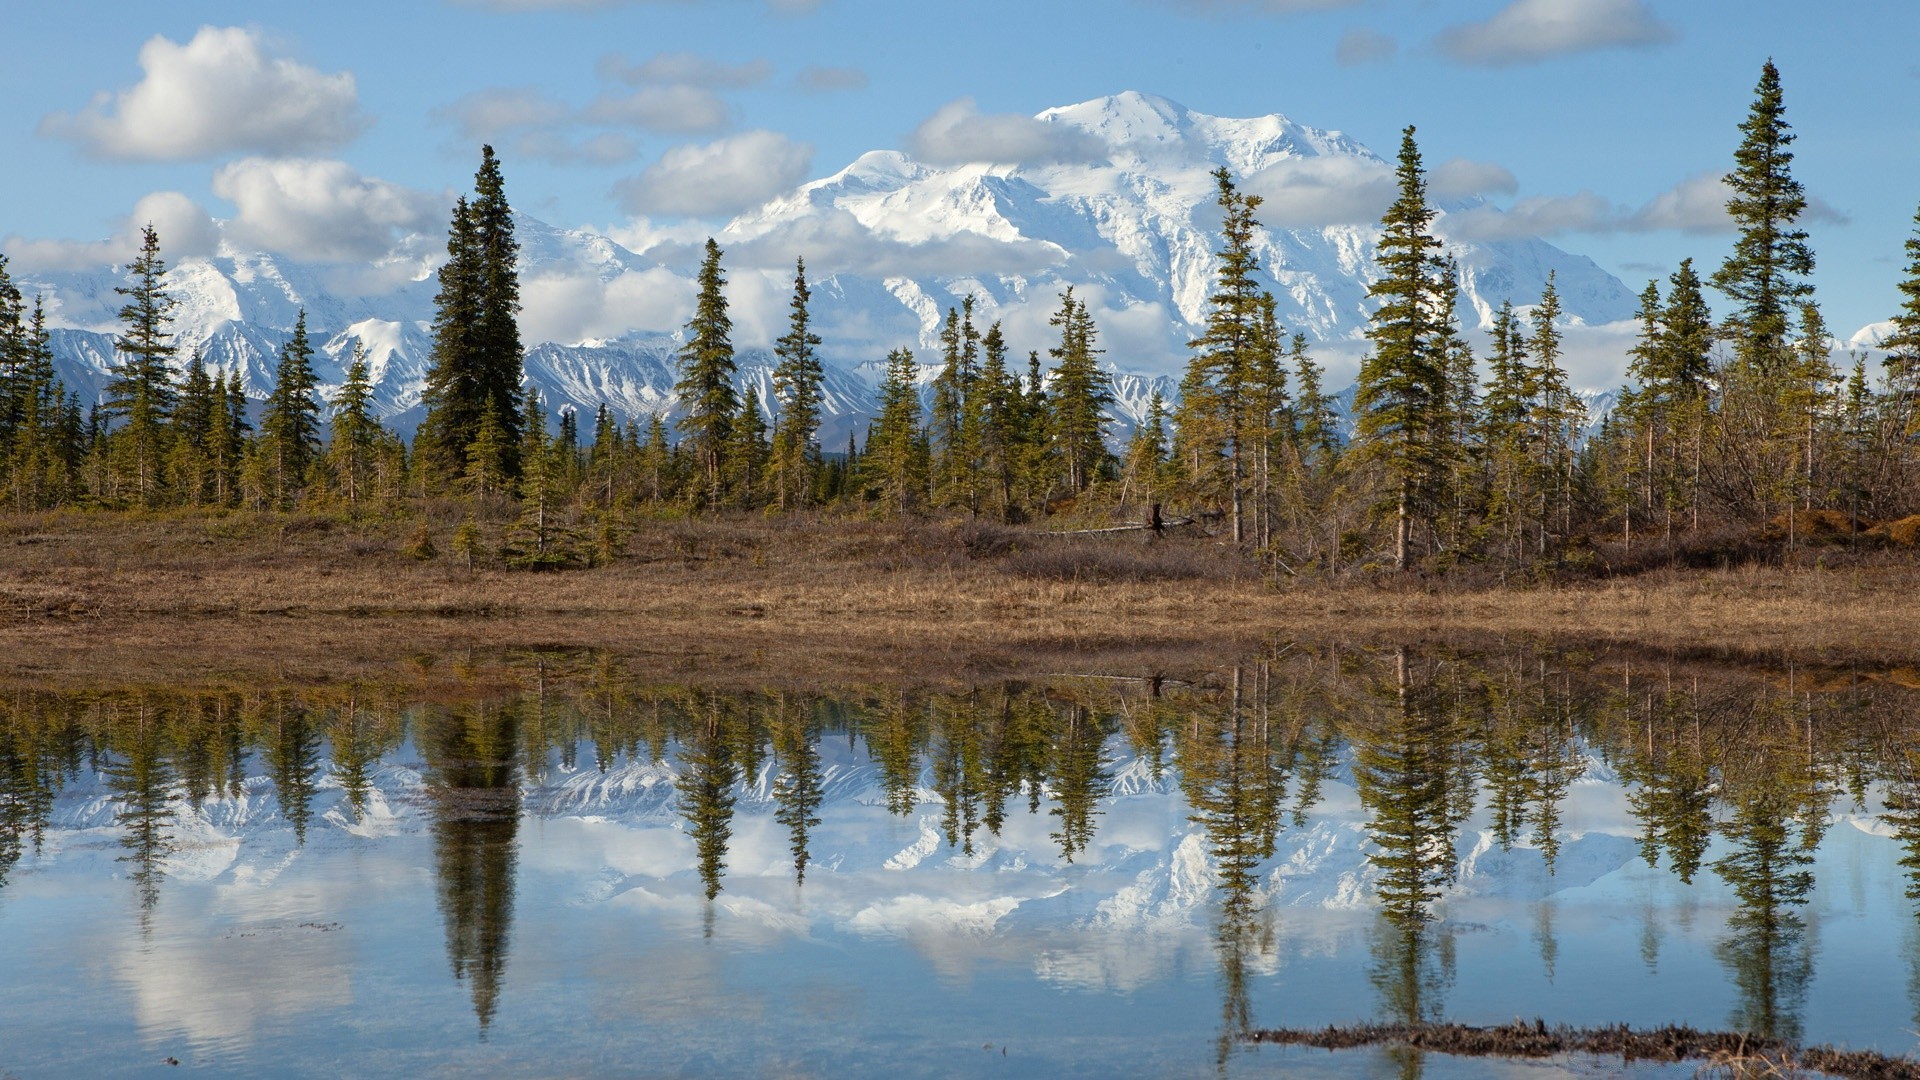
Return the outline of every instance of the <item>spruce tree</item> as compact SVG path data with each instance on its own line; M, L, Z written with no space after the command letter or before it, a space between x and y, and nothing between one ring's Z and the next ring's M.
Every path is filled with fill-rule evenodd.
M1529 422L1531 427L1533 486L1535 490L1539 551L1543 555L1548 551L1550 526L1557 516L1563 540L1571 531L1574 491L1574 468L1577 439L1585 424L1585 405L1570 391L1565 370L1560 366L1561 336L1558 322L1561 312L1554 276L1550 271L1540 304L1533 310L1532 363L1527 380L1532 394Z
M1205 332L1187 346L1193 352L1183 383L1179 429L1192 481L1226 501L1235 543L1245 539L1244 508L1249 443L1254 437L1246 400L1254 382L1263 344L1260 323L1263 295L1254 277L1259 265L1251 247L1259 224L1253 215L1262 198L1238 192L1226 167L1214 171L1218 203L1223 213L1221 250L1215 253L1219 263ZM1265 360L1273 361L1277 343L1268 343Z
M994 511L1004 518L1014 505L1014 485L1020 446L1022 402L1019 380L1007 367L1007 349L1000 322L994 322L982 339L983 359L969 411L977 420L980 469L983 484L991 489Z
M374 412L373 397L364 344L357 340L344 382L332 401L334 411L329 456L338 493L350 505L356 505L370 495L371 475L382 430Z
M316 395L317 380L312 365L313 350L307 333L305 311L300 309L291 338L282 346L276 369L274 390L268 396L260 424L263 451L271 472L271 497L276 505L285 507L306 484L308 470L319 455L320 404Z
M216 413L224 411L225 402L206 368L201 350L195 349L190 358L173 418L172 474L176 492L188 505L199 506L211 493L212 440L216 429Z
M24 298L8 273L6 256L0 253L0 446L10 443L20 424L25 405L26 381L25 371L28 355L26 316Z
M889 356L886 376L879 389L879 411L869 433L859 463L862 485L889 509L899 512L915 510L920 503L925 484L924 442L921 430L921 410L917 387L917 368L911 351L897 348Z
M1101 351L1093 346L1098 333L1084 301L1075 299L1071 286L1061 295L1061 307L1049 321L1061 332L1060 344L1049 351L1056 361L1052 390L1052 434L1059 466L1068 492L1077 495L1091 484L1108 455L1105 443L1106 411L1112 404L1111 377L1097 366L1097 357Z
M823 340L812 332L809 306L811 294L806 281L804 260L797 258L788 332L776 342L774 351L778 360L771 379L780 406L774 433L771 465L778 506L804 506L809 503L819 458L817 435L821 420L823 368L815 350Z
M498 161L490 146L483 146L474 199L457 199L449 228L447 262L441 267L433 328L434 342L422 400L427 410L416 438L417 454L442 486L466 475L469 447L490 415L505 452L500 464L508 478L515 474L520 428L518 411L523 362L518 327L519 296L516 263L518 247Z
M1425 175L1411 125L1404 130L1396 174L1400 193L1382 220L1383 230L1376 257L1382 277L1368 289L1369 297L1381 301L1365 334L1373 345L1362 365L1356 391L1357 427L1364 454L1384 472L1386 503L1394 517L1394 563L1402 571L1410 565L1414 525L1438 504L1443 479L1447 368L1438 301L1443 264L1437 254L1441 244L1430 232L1434 212L1427 202Z
M120 471L136 501L145 506L157 503L162 488L168 431L166 425L177 396L170 364L177 350L168 327L176 301L166 292L163 281L166 270L155 229L150 224L143 229L141 251L128 268L130 284L114 288L116 293L128 299L118 313L124 332L114 340L117 354L123 358L115 367L106 389L106 415L125 421L112 438Z
M1489 534L1502 542L1507 562L1521 562L1525 533L1532 517L1531 418L1534 394L1525 333L1510 301L1504 301L1493 319L1488 383L1481 410L1479 442L1484 449L1486 468L1486 527Z
M736 371L724 277L720 263L722 251L713 238L707 238L704 258L698 275L695 314L686 326L686 341L679 353L681 376L674 389L683 410L679 425L686 438L687 448L695 455L704 483L706 501L711 507L720 504L725 475L726 458L739 406L733 383Z
M432 348L422 399L426 413L416 435L416 455L421 464L442 483L464 476L468 447L491 408L482 389L482 359L474 332L482 300L482 278L472 208L464 195L456 201L449 230L447 262L439 269Z
M1880 344L1888 353L1886 361L1888 381L1896 396L1895 412L1906 426L1911 426L1916 400L1920 398L1920 212L1915 213L1915 233L1905 241L1904 252L1907 262L1905 274L1898 287L1903 299L1892 320L1892 331Z
M478 316L472 332L479 364L478 389L481 400L492 405L503 425L503 434L510 448L518 445L523 436L521 420L515 414L523 379L523 353L518 324L520 305L517 265L519 251L511 208L506 198L500 164L490 145L482 145L482 162L475 175L475 197L470 205L474 244L478 258ZM517 451L510 449L505 463L508 477L519 476Z
M765 495L768 462L771 454L766 421L761 409L757 388L750 384L742 395L741 408L736 420L728 453L730 478L729 484L740 504L750 508L759 506Z
M1726 206L1739 234L1733 251L1712 278L1712 284L1734 302L1723 331L1733 344L1736 361L1766 377L1785 363L1792 321L1800 301L1810 296L1814 259L1806 232L1796 225L1808 204L1802 187L1791 175L1793 133L1786 121L1779 71L1770 58L1765 64L1747 120L1741 124L1742 141L1735 155L1735 167L1724 179L1733 194Z

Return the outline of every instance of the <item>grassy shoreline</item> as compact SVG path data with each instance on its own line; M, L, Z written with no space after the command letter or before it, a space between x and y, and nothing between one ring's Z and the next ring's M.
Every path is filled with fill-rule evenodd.
M1175 653L1224 659L1279 639L1416 641L1468 637L1520 638L1816 660L1841 656L1904 664L1920 654L1913 631L1920 571L1908 558L1676 571L1552 586L1508 587L1397 577L1314 583L1265 581L1214 542L1193 537L1150 542L1141 534L1076 539L955 525L758 518L637 522L619 562L590 570L535 574L465 564L449 551L423 562L401 554L414 520L350 522L310 515L123 515L70 513L0 518L0 673L14 678L113 671L276 672L321 679L387 664L404 655L495 648L590 646L618 650L660 670L748 665L769 670L995 669L1053 657Z

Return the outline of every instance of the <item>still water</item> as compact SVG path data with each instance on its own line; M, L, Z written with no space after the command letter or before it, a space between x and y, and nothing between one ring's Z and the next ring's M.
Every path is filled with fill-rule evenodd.
M238 1075L1615 1076L1619 1062L1469 1062L1386 1049L1331 1054L1242 1043L1246 1030L1379 1020L1685 1023L1907 1054L1920 1043L1920 696L1897 671L1729 669L1693 659L1288 647L1233 667L1160 676L1095 671L929 689L642 679L596 653L527 654L473 664L412 662L381 683L318 687L10 689L0 699L0 1076Z

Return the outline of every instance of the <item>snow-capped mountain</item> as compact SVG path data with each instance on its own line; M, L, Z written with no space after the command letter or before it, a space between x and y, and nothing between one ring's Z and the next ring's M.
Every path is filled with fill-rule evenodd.
M1142 415L1154 388L1168 398L1205 314L1219 240L1214 170L1225 166L1244 189L1266 199L1256 251L1286 327L1353 354L1368 314L1378 225L1334 219L1320 205L1329 193L1392 181L1389 163L1340 133L1303 126L1278 114L1241 120L1208 116L1161 98L1130 92L1039 113L1035 124L1063 149L1038 162L931 165L895 151L878 151L734 219L715 233L726 254L742 378L769 401L770 341L783 331L793 259L806 258L829 377L824 444L834 447L869 414L880 357L902 345L933 361L946 311L972 295L977 325L1002 322L1014 359L1052 344L1047 318L1068 286L1090 306L1107 362L1118 374L1116 413L1123 431ZM366 347L383 415L404 432L416 422L430 339L438 239L417 235L373 265L302 264L267 253L235 251L175 262L168 275L182 366L192 348L221 370L240 370L256 398L270 391L275 355L302 308L321 351L315 365L325 393L338 385L356 345ZM603 401L623 420L672 406L676 336L690 313L697 253L683 238L638 225L619 242L593 231L559 229L522 214L518 221L528 374L551 408L593 412ZM1484 321L1503 300L1529 305L1553 271L1570 320L1599 325L1631 317L1634 295L1591 261L1534 239L1448 244L1460 265L1463 305ZM46 294L62 377L85 398L97 395L111 369L121 269L16 273L26 292ZM1447 213L1488 210L1472 198L1436 201L1443 232Z

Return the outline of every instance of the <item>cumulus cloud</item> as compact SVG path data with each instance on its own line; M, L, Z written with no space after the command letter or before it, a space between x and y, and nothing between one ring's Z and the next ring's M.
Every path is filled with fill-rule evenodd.
M1019 114L981 114L970 97L946 104L919 125L907 140L907 149L916 160L935 165L986 163L1018 165L1103 161L1109 154L1108 148L1097 138L1079 129L1049 123Z
M1391 58L1397 53L1398 43L1394 37L1366 28L1355 28L1344 33L1336 46L1335 58L1338 65L1348 67L1383 61Z
M773 131L754 130L706 144L682 146L667 151L658 162L616 186L615 195L634 213L701 216L735 212L758 204L804 181L812 156L813 148Z
M632 93L602 95L585 109L581 118L592 123L636 127L658 132L689 134L711 133L725 128L732 123L732 114L727 104L710 90L693 86L675 85L671 86L645 86Z
M1479 162L1456 158L1445 161L1428 172L1428 191L1437 199L1457 199L1494 194L1512 195L1518 191L1518 181L1508 169L1495 163Z
M640 145L631 137L621 132L604 132L576 140L560 132L532 131L511 138L506 145L512 157L524 159L538 159L562 165L578 164L604 166L630 161L638 155Z
M1667 191L1656 196L1629 217L1627 225L1636 231L1673 230L1691 233L1709 234L1731 231L1733 222L1726 212L1726 203L1733 194L1720 173L1704 173L1687 178Z
M1245 178L1244 188L1265 200L1257 215L1266 225L1284 228L1309 228L1333 225L1377 222L1397 193L1392 171L1385 163L1341 156L1286 159Z
M589 269L571 269L528 277L521 281L522 312L519 320L524 340L576 343L590 339L616 337L635 329L668 330L682 323L694 300L694 282L662 268L626 272L607 281Z
M869 78L865 71L852 67L807 66L797 75L794 82L796 88L805 92L816 93L864 90L869 84Z
M45 272L75 271L123 264L131 260L141 247L143 229L151 224L160 240L163 258L172 265L186 258L209 256L217 253L221 238L220 228L204 208L180 192L165 191L150 194L137 201L131 213L119 220L113 234L105 240L81 241L8 237L1 246L18 269Z
M295 154L334 148L353 139L368 123L359 108L354 76L347 72L325 74L287 58L270 56L260 36L251 29L204 27L184 46L159 35L144 43L138 56L144 77L132 87L114 94L101 93L81 112L48 114L40 123L40 133L74 141L90 153L108 159L152 161L188 160L236 152Z
M1531 197L1519 200L1506 210L1479 207L1444 215L1436 224L1436 230L1448 238L1468 242L1488 242L1555 235L1559 233L1609 231L1619 221L1619 215L1611 203L1594 193L1584 191L1568 196Z
M1644 0L1515 0L1487 20L1447 28L1436 38L1441 53L1461 64L1498 67L1539 62L1555 56L1613 47L1642 47L1668 42L1677 36L1672 27L1656 19Z
M564 124L570 119L571 108L547 96L544 91L530 87L484 89L471 93L435 111L436 119L453 124L465 140L472 141L488 141L498 139L511 132Z
M717 89L742 89L763 83L772 75L773 65L763 57L739 64L731 64L686 52L657 54L636 64L619 54L607 54L598 61L596 68L601 77L634 85L678 85Z
M389 252L401 236L433 228L445 214L445 201L441 197L361 175L346 163L325 160L248 158L222 167L213 178L214 193L234 204L238 213L227 224L228 239L235 247L277 252L312 261L349 261L374 259Z

